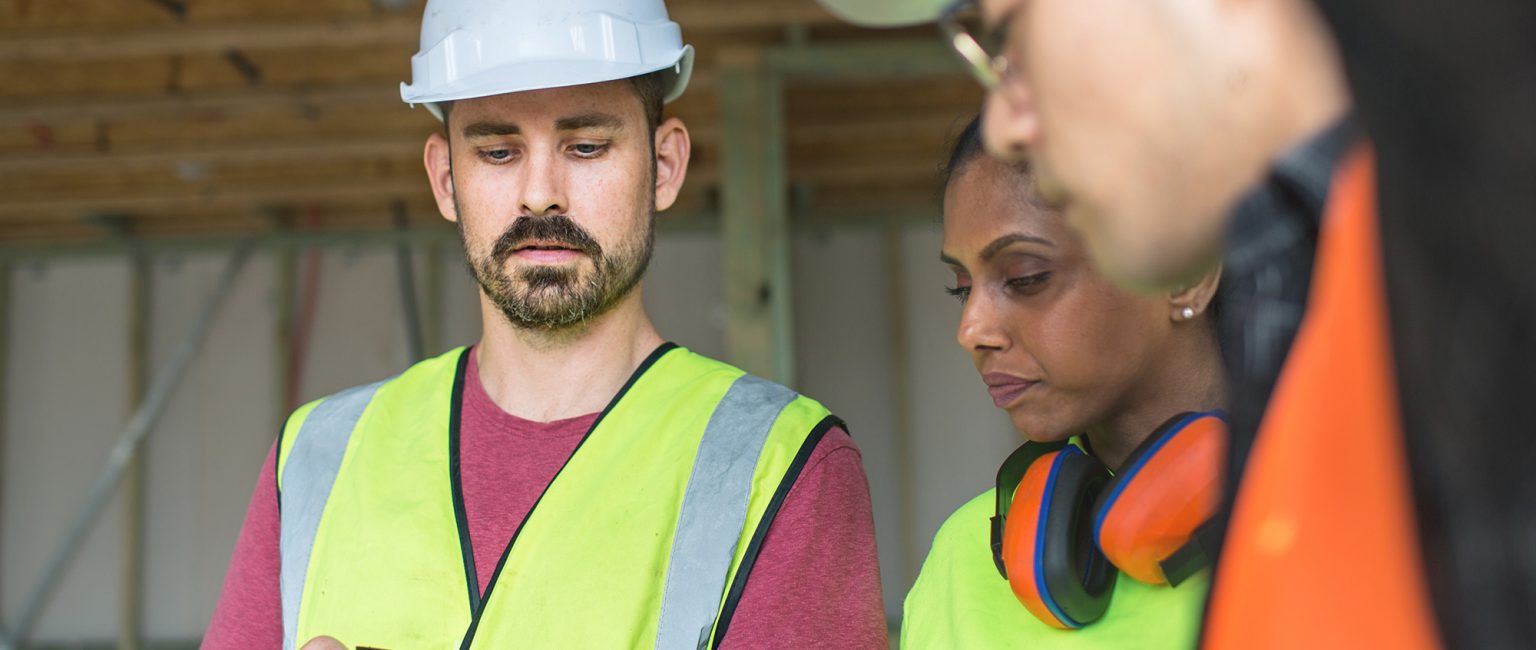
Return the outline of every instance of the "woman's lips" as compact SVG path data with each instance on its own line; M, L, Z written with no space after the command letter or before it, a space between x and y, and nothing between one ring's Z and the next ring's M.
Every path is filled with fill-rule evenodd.
M1028 380L1005 373L985 373L982 378L988 387L988 391L998 408L1005 408L1017 401L1022 394L1037 383L1036 381Z

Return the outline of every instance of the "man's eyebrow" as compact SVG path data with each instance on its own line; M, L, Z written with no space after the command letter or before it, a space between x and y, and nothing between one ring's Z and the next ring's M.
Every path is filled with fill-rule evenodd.
M522 132L517 124L502 122L475 122L464 127L462 133L465 138L487 137L513 135L518 135Z
M598 113L590 113L561 118L556 120L555 127L557 131L570 131L588 128L605 128L613 130L620 130L623 126L623 122L617 115Z
M1012 233L998 238L984 247L979 256L983 262L989 261L1004 249L1015 243L1022 242L1030 242L1054 248L1054 243L1046 239L1039 237L1022 233Z

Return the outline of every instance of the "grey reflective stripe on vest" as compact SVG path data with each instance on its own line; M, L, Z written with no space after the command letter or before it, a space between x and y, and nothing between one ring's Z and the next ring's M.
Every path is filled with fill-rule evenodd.
M327 398L315 407L302 424L283 468L280 495L280 583L285 649L294 649L300 641L296 639L299 609L309 563L320 520L354 428L382 381L373 384L352 388Z
M708 643L746 516L757 459L780 412L798 396L792 390L757 377L746 374L734 382L712 414L700 444L683 500L674 538L657 629L656 649L704 648Z

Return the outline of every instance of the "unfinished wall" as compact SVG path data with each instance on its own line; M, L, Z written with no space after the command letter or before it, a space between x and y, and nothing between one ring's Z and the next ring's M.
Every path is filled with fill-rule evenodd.
M894 616L937 527L954 508L990 485L996 465L1016 441L1005 417L993 408L968 359L953 341L959 307L940 290L952 279L936 260L940 237L934 225L917 225L893 231L856 227L799 232L794 245L797 387L845 418L862 452L872 488L888 612ZM57 260L15 268L6 315L11 324L0 513L0 611L9 623L90 486L129 408L123 391L128 370L128 265L122 260ZM260 462L271 444L279 421L276 338L276 272L269 254L253 258L147 447L144 631L152 639L196 639L209 618ZM323 254L320 305L301 382L306 400L397 372L408 363L392 250L340 248ZM645 300L663 337L716 357L724 351L725 309L721 274L721 247L713 232L662 232L645 286ZM36 631L40 641L115 639L122 521L115 505L97 525ZM223 259L215 253L164 257L155 261L151 357L163 361L213 284ZM445 245L440 256L443 347L471 343L480 331L476 292L456 249ZM899 444L903 420L911 438Z
M4 463L0 527L0 577L5 621L14 621L48 558L86 496L129 407L124 390L128 365L128 265L120 261L95 260L13 270L9 305L5 306L9 327ZM114 638L116 625L115 587L119 554L120 508L110 507L55 590L55 601L69 605L48 610L36 630L45 637Z

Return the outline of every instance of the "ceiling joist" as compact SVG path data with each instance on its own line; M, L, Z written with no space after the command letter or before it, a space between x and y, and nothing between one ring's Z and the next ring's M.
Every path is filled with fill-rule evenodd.
M99 30L48 34L7 34L0 42L0 62L112 59L201 54L219 54L229 50L258 50L361 47L385 45L415 46L419 38L420 16L403 12L372 17L275 23L187 24L103 32ZM779 3L766 0L737 0L730 2L679 3L670 10L672 18L693 32L725 32L739 30L776 29L788 24L836 24L836 19L812 3Z
M53 0L0 18L0 243L100 240L105 217L117 232L149 237L265 231L276 214L312 214L322 229L388 228L391 201L404 201L414 221L439 221L421 166L422 142L440 123L399 101L398 84L408 73L424 0L391 0L390 9L367 0ZM718 209L722 152L717 79L722 60L775 66L783 77L787 169L796 213L870 215L933 210L937 165L948 139L979 106L980 90L932 39L931 29L884 31L848 27L808 0L669 0L669 11L699 52L689 92L667 109L689 125L695 147L690 174L674 212L705 214Z

